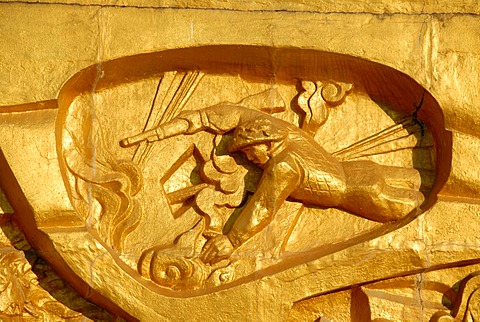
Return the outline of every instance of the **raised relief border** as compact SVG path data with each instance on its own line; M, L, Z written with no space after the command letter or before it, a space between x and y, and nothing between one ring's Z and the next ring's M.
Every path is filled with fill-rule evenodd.
M285 315L294 303L306 298L368 281L354 274L349 280L315 285L314 280L329 279L328 267L336 264L333 254L351 249L404 227L431 208L450 171L451 147L440 107L430 93L409 77L389 67L349 56L310 50L241 46L211 46L176 50L125 57L85 69L66 82L59 94L56 127L56 147L63 179L72 206L75 225L50 226L42 229L53 242L54 247L78 276L110 300L117 293L117 304L139 319L152 317L181 301L187 305L204 305L211 294L217 294L222 305L262 282L285 290L285 297L274 304ZM120 291L126 284L141 294L138 300L150 308L129 307ZM391 270L383 276L370 276L372 281L400 274ZM95 272L89 265L75 265L80 261L99 263ZM59 240L71 235L73 246L62 245ZM368 262L368 256L363 258L353 270Z

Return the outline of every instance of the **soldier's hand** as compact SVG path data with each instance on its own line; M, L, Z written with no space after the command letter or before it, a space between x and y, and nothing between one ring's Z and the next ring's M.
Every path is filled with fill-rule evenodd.
M232 253L234 249L233 245L229 239L226 235L217 235L208 240L204 246L200 257L203 262L213 264L221 260L229 257Z

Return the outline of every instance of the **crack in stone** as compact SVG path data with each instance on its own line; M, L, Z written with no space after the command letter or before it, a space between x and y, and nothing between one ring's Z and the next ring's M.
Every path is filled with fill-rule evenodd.
M296 14L300 13L313 14L323 14L363 15L384 16L435 16L452 15L475 16L480 16L480 12L471 12L464 8L465 11L460 10L440 11L429 11L425 8L419 11L412 10L411 12L399 11L387 11L380 8L371 8L371 11L360 10L342 11L330 11L323 8L318 8L317 10L309 9L251 9L231 8L191 6L146 5L114 4L104 4L92 2L93 3L81 3L54 1L16 1L0 0L0 4L16 4L39 5L60 5L84 7L117 8L150 9L188 10L211 11L251 12L252 13L277 13Z

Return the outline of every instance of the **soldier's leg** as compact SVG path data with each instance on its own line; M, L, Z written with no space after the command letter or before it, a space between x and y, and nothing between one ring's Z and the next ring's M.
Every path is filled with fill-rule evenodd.
M399 215L397 219L399 219L413 211L419 207L424 201L424 197L422 193L417 190L411 189L406 189L394 187L386 185L383 190L381 194L383 200L390 213Z
M351 161L342 163L344 170L346 181L346 190L339 207L355 214L375 221L385 222L390 220L386 215L386 208L382 202L381 198L381 194L385 184L383 177L379 170L378 164L370 161Z
M371 161L352 161L342 163L346 178L347 188L340 207L341 208L374 221L385 222L397 220L407 215L423 202L423 195L415 189L401 188L389 185L386 178L392 178L391 167L384 167Z
M419 190L421 183L421 178L420 174L416 169L410 168L397 167L387 166L380 166L385 176L385 180L387 184L394 187L410 189Z

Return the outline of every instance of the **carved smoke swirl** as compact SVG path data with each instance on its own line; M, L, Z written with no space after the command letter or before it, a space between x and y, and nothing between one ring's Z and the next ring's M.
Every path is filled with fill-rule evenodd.
M74 103L66 120L63 144L63 157L67 168L74 179L74 188L71 192L72 202L86 222L87 227L96 229L101 237L111 246L119 251L123 251L123 242L126 236L138 226L141 215L141 208L137 201L133 199L142 186L142 177L137 165L131 161L119 161L110 153L104 140L100 124L93 111L80 107L81 104Z
M161 285L176 290L194 289L200 287L207 276L204 266L198 258L190 259L163 253L159 252L156 252L152 259L150 270L152 280Z

